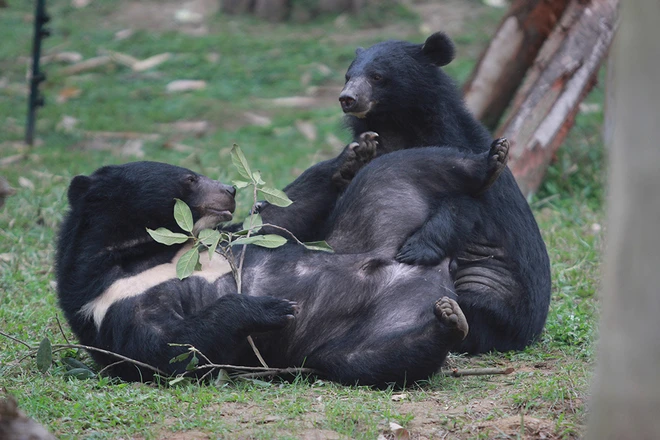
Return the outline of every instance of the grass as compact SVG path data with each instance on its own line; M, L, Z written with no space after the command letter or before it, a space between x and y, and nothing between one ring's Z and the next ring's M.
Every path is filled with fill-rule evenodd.
M231 144L239 143L253 166L261 170L267 182L281 188L312 163L335 154L339 144L347 140L333 90L339 87L355 48L391 37L423 41L419 20L396 13L372 28L373 16L350 19L344 24L330 16L307 24L275 25L217 14L208 18L209 34L198 36L158 29L138 29L128 39L116 40L114 34L129 26L116 17L125 5L118 0L99 0L82 9L73 8L68 0L50 0L52 37L44 41L45 52L76 51L88 59L107 49L145 58L163 52L173 53L170 61L141 74L115 64L67 77L58 63L45 65L49 80L41 86L48 103L39 113L37 146L28 149L21 144L26 110L25 70L32 31L30 2L14 2L0 13L0 159L23 153L26 158L0 167L0 172L18 191L0 211L0 330L35 346L46 336L56 343L66 342L59 331L52 268L55 234L66 206L66 189L70 178L103 165L137 159L121 140L95 141L85 133L99 131L158 133L158 139L141 141L142 158L180 164L228 182L238 177L228 163ZM597 110L581 114L532 205L547 244L553 267L553 297L546 329L540 341L523 352L484 355L479 357L450 356L450 367L513 366L517 372L508 376L457 378L435 377L406 391L379 391L299 378L290 383L253 381L204 386L186 383L172 387L122 383L103 378L77 380L64 377L59 353L50 371L41 374L23 346L0 336L0 387L16 396L22 409L61 438L313 438L376 438L394 420L420 438L511 438L544 434L548 438L574 438L583 433L593 358L603 220L602 88L598 86L587 100ZM502 12L469 0L470 18L456 39L459 57L447 69L459 82L465 79ZM274 106L269 99L305 95L311 86L331 91L307 109ZM208 81L204 91L168 94L164 87L175 79L198 79ZM180 120L207 120L211 128L201 136L178 132L167 125ZM314 124L317 140L309 141L295 125L301 121ZM246 111L271 119L268 126L249 125ZM60 124L65 114L79 121L73 130L64 130ZM73 91L78 95L58 103L56 98ZM237 203L248 207L247 194ZM68 352L86 361L85 353ZM65 325L65 336L75 340Z

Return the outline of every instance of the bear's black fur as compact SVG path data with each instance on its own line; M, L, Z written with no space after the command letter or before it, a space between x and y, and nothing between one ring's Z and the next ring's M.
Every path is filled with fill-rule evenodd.
M506 169L491 188L474 201L480 220L472 233L447 242L445 232L460 226L463 221L461 212L448 212L437 203L438 212L431 212L423 226L410 234L397 256L397 260L409 264L436 264L447 255L457 263L455 284L459 303L469 321L471 332L456 351L476 353L522 349L536 339L543 329L549 306L551 285L549 259L536 222L510 171ZM486 151L492 141L488 132L467 110L454 83L439 67L448 64L454 56L454 45L445 34L432 34L423 45L394 40L380 43L366 49L358 49L346 75L346 84L339 98L355 140L365 131L376 131L379 135L378 155L397 150L429 146L452 147L475 153ZM336 182L346 177L344 164L353 151L348 146L338 158L317 164L306 171L284 190L294 201L302 201L287 214L280 209L267 205L263 211L264 218L278 222L311 240L322 239L327 232L324 217L329 218L342 189ZM305 210L316 212L317 217L305 226L299 220ZM419 185L432 184L417 177ZM416 170L411 166L408 171L415 177Z
M257 297L236 294L235 289L222 296L218 295L213 283L196 276L182 282L174 278L175 268L167 266L184 245L170 247L154 242L144 228L178 230L173 215L174 198L179 198L190 206L197 224L213 225L230 219L235 206L234 197L235 189L183 168L152 162L138 162L124 165L103 167L89 176L78 176L73 179L68 191L70 209L61 227L56 257L56 271L60 304L70 325L82 344L114 352L157 367L166 373L185 372L186 361L169 365L170 360L186 349L166 345L170 343L191 343L216 363L239 362L236 354L249 333L282 328L293 316L293 305L288 301L265 296ZM151 377L151 371L141 371L128 362L112 367L112 373L128 380L138 380ZM92 355L99 364L106 365L116 362L116 358L92 351ZM220 274L227 273L221 266Z
M273 250L248 245L243 270L244 295L240 295L221 255L204 262L203 270L182 281L175 278L175 260L186 248L186 244L167 246L152 241L144 228L178 230L172 214L174 197L189 203L198 228L230 219L234 204L232 188L182 168L149 161L101 168L91 175L74 177L69 190L70 209L61 228L56 258L59 301L73 330L83 344L114 352L154 366L168 374L184 372L187 361L170 364L170 360L187 349L169 344L192 344L215 363L250 365L256 361L244 338L251 333L270 366L304 366L316 369L331 380L372 385L403 384L427 378L440 367L448 352L467 334L467 323L456 302L447 260L436 266L412 266L396 262L393 258L405 236L422 225L432 206L418 207L440 198L470 216L470 191L476 193L497 174L486 154L474 155L436 148L431 154L408 151L397 154L409 156L408 163L419 163L421 173L438 174L437 184L419 188L397 155L387 155L360 171L354 190L350 184L330 232L331 242L337 238L338 254L314 252L292 243ZM372 212L376 199L387 195L387 182L393 183L390 191L416 195L408 198L418 209L413 222L406 206L384 205L380 214ZM378 224L357 231L345 218L381 215L401 226L398 238ZM149 379L153 373L127 362L112 366L110 372L127 380ZM106 366L117 361L114 357L91 351L96 361ZM345 245L339 238L354 234L353 247ZM365 196L360 188L371 183L377 189Z

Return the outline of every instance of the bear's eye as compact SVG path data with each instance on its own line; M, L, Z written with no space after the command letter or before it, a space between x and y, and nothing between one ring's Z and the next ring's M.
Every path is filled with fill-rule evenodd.
M372 79L375 81L381 81L383 79L382 75L378 74L379 73L375 73L372 75Z
M345 80L347 83L350 79L351 78L350 75L346 74L345 76Z
M190 183L194 183L198 181L197 176L193 175L188 175L186 178L186 182Z

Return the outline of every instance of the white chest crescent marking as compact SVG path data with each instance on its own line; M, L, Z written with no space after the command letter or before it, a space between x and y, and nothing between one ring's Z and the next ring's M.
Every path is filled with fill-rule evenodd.
M123 299L141 295L149 289L169 280L177 278L176 273L176 264L183 253L191 249L191 245L187 245L180 250L169 263L165 263L151 268L135 275L117 280L99 296L82 307L79 313L88 319L93 318L97 329L100 329L104 317L108 310L114 303ZM194 271L193 276L201 277L212 283L232 270L225 258L218 254L213 255L213 259L209 260L208 252L204 251L200 255L201 271Z

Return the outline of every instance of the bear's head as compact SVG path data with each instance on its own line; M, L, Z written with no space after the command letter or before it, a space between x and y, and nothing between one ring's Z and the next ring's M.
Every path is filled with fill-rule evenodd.
M360 48L356 49L356 56L346 72L346 82L339 98L344 113L360 118L365 118L367 114L406 111L406 108L417 108L434 105L434 101L444 89L453 87L453 83L438 68L448 64L453 60L455 52L454 44L446 34L438 32L428 37L424 44L417 44L401 41L387 41L376 44L367 49Z
M67 218L74 220L85 230L92 231L106 244L142 238L146 236L146 228L154 229L165 227L173 231L180 230L174 218L173 209L176 199L182 199L191 209L196 230L215 226L222 222L231 220L235 205L235 188L181 167L160 163L147 161L102 167L89 176L80 175L73 178L68 191L68 197L71 209Z

